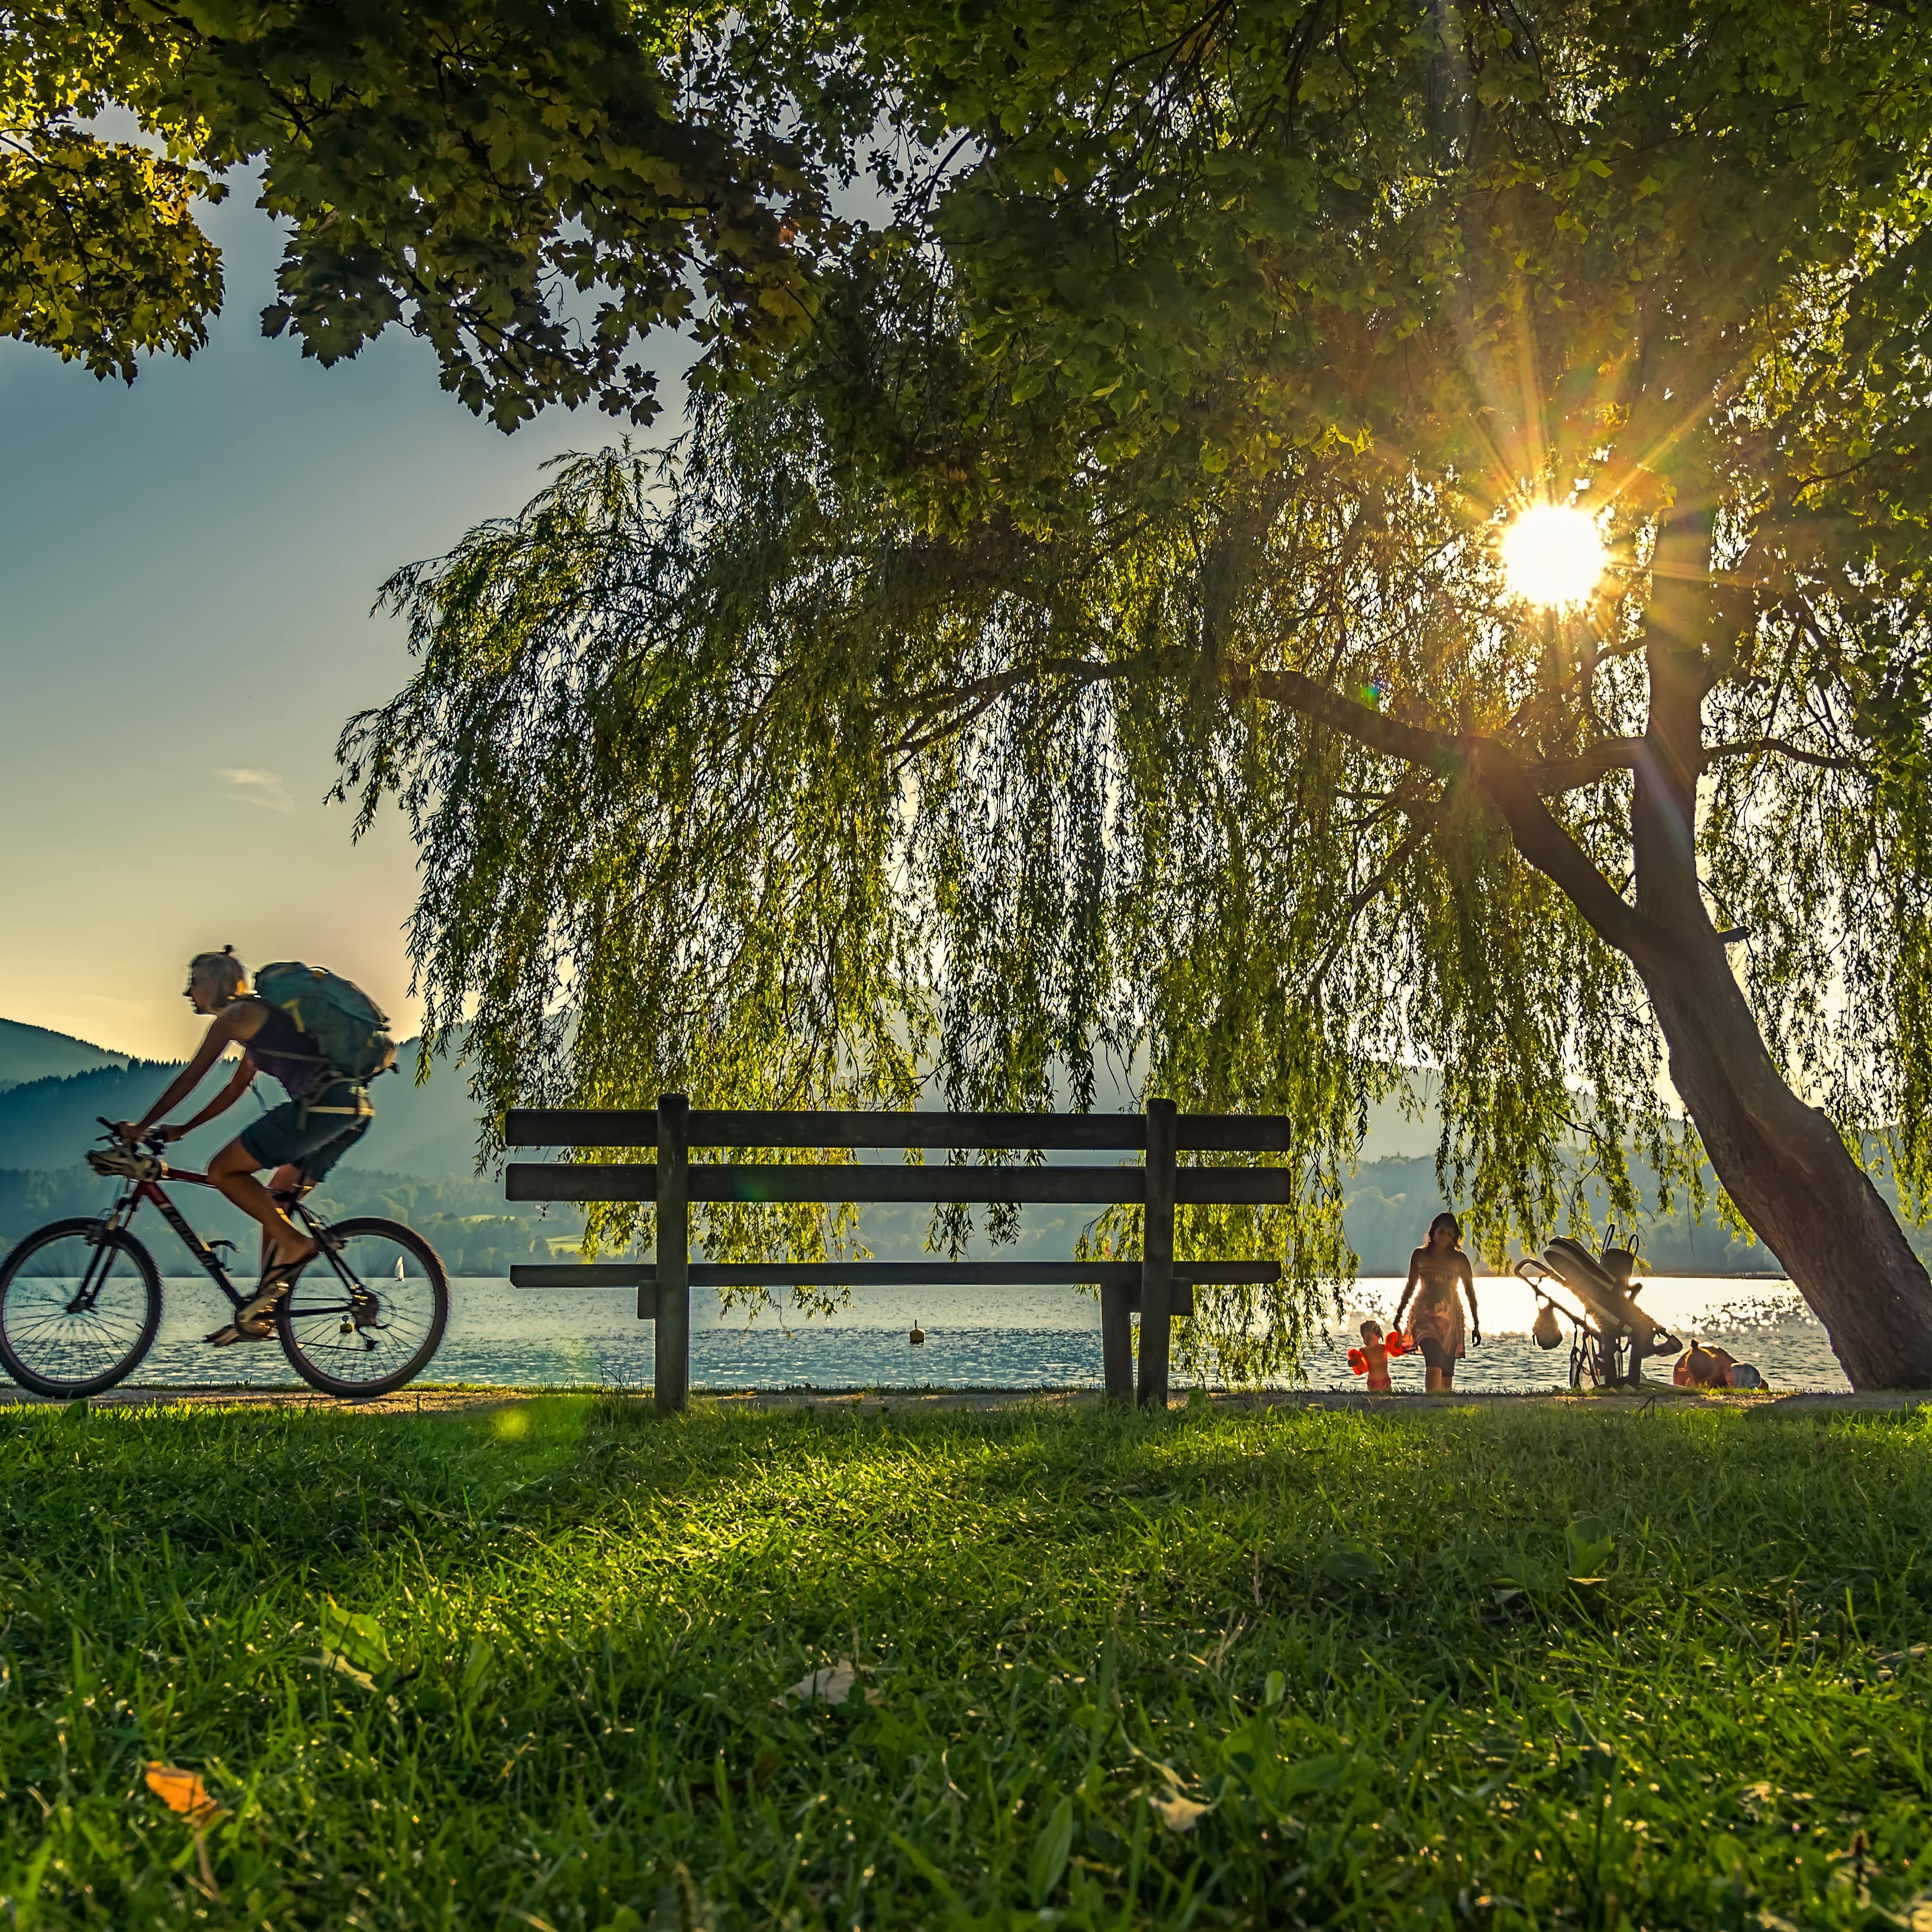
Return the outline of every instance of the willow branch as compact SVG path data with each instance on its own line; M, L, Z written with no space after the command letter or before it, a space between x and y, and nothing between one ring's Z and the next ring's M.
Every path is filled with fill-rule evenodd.
M1326 687L1298 671L1244 671L1242 687L1388 756L1450 776L1458 769L1466 770L1502 816L1520 854L1562 890L1600 938L1632 958L1656 956L1666 936L1618 895L1576 841L1550 812L1538 784L1535 771L1500 743L1476 735L1454 736L1408 724ZM1620 748L1636 741L1607 741Z
M1159 667L1148 658L1119 661L1049 658L1020 664L938 692L915 694L902 700L879 704L872 709L874 717L900 716L910 735L895 740L890 748L896 756L914 755L928 745L969 724L1010 690L1031 682L1058 677L1081 684L1100 683L1148 674Z
M1568 759L1534 763L1526 767L1540 796L1551 796L1594 784L1612 770L1634 769L1645 741L1640 737L1621 737L1599 740Z
M1307 977L1310 987L1318 987L1352 937L1359 916L1397 880L1432 833L1439 816L1438 801L1410 808L1411 826L1396 842L1385 863L1350 897L1336 916L1334 935Z
M1755 739L1730 741L1708 747L1705 754L1706 764L1725 758L1756 756L1767 752L1822 770L1867 772L1871 769L1864 761L1850 756L1815 752L1778 736L1768 735Z

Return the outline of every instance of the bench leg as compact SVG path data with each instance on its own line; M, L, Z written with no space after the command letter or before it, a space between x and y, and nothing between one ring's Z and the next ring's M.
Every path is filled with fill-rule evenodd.
M1125 1288L1102 1288L1100 1298L1105 1396L1110 1402L1131 1406L1134 1397L1132 1340L1131 1291Z
M1138 1399L1140 1405L1164 1414L1168 1407L1176 1195L1178 1120L1176 1103L1170 1099L1151 1099L1146 1102L1147 1148Z
M660 1418L683 1412L688 1406L689 1382L689 1322L687 1100L682 1095L660 1095L658 1100L658 1133L656 1264L655 1384L656 1412Z

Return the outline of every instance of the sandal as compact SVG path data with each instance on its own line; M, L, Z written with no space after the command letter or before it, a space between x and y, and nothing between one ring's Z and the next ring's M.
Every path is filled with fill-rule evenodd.
M231 1322L204 1338L208 1343L218 1346L229 1346L242 1340L266 1340L274 1333L276 1308L290 1292L302 1271L320 1252L318 1249L292 1262L274 1264L264 1271L255 1294L237 1308Z

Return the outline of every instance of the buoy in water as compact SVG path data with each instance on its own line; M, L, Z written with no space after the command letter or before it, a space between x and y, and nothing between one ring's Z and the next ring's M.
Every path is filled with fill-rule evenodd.
M926 1338L925 1332L916 1321L910 1332L909 1342L912 1346L924 1346Z

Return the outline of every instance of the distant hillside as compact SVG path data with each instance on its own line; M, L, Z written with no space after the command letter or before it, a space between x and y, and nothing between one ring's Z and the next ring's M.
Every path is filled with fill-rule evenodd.
M0 1093L0 1167L44 1170L63 1167L78 1161L100 1132L94 1116L118 1119L139 1112L178 1069L162 1063L136 1061L22 1083Z
M134 1060L58 1078L34 1080L0 1091L0 1168L50 1170L76 1163L100 1132L96 1116L113 1120L140 1117L179 1070L181 1064ZM423 1178L469 1173L474 1161L477 1119L460 1073L446 1065L421 1088L407 1072L374 1083L376 1121L346 1166ZM181 1160L189 1166L204 1160L284 1096L279 1086L263 1079L234 1110L203 1128L182 1146ZM218 1089L228 1071L218 1066L204 1082L201 1093L178 1110L184 1116ZM400 1056L406 1066L413 1061L413 1048L405 1046Z
M103 1067L125 1066L128 1058L56 1031L0 1018L0 1090L50 1078L60 1078Z

